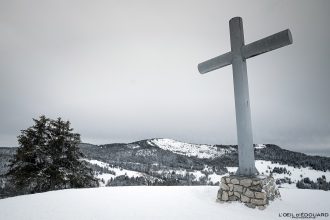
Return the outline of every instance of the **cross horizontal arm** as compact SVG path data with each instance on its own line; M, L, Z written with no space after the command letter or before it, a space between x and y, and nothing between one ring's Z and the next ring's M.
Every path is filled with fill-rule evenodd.
M292 44L292 37L291 33L289 29L286 29L286 30L279 32L275 34L259 40L249 44L242 47L242 54L245 59L256 56L260 54L268 52L279 48L285 46Z
M292 37L291 33L289 29L282 31L275 34L246 45L242 46L241 50L241 54L244 59L247 59L279 48L285 46L292 44ZM206 73L220 68L232 64L232 52L229 52L198 64L198 69L201 74L205 74Z
M201 74L203 74L214 70L231 64L232 60L232 53L230 52L224 54L219 56L203 62L199 64L198 65L198 69Z

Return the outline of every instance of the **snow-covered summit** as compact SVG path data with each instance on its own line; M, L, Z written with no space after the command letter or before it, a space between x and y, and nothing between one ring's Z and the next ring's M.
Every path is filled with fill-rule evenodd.
M261 149L266 148L266 145L262 144L256 144L255 147L255 149Z
M171 139L163 138L158 138L156 139L151 139L146 142L151 145L156 146L164 150L167 150L172 152L178 154L184 155L190 157L195 157L203 159L205 158L210 159L217 157L223 156L224 154L236 151L236 149L232 147L226 148L219 148L214 145L200 144L195 144L187 143ZM266 148L266 145L262 144L256 144L254 149L261 149Z
M152 139L147 142L151 145L160 147L162 149L174 152L174 153L183 155L191 157L204 158L212 158L219 157L225 154L226 153L233 151L235 149L228 148L230 149L220 149L213 145L198 144L194 144L186 143L170 139Z

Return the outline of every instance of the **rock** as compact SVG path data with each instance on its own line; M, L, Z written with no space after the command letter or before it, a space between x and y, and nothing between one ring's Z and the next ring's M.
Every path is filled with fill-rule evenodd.
M231 196L235 193L232 191L228 191L228 195Z
M229 188L227 184L223 182L221 184L221 189L225 190L225 191L229 190Z
M232 196L230 196L229 199L231 201L238 201L240 199L234 195Z
M274 193L275 198L281 198L281 193L280 195L279 189L276 189Z
M237 192L232 193L237 197L240 198L241 194Z
M266 204L266 200L258 199L251 199L251 203L255 205L262 206L260 205L265 205Z
M219 191L218 189L217 198L217 199L221 199L222 192L221 188Z
M254 196L254 192L247 188L244 194L245 195L248 197L253 198Z
M239 185L234 185L233 189L234 193L236 191L237 192L241 192L242 194L243 190L243 187Z
M235 185L231 184L228 184L230 192L231 191L233 191L233 186Z
M231 180L230 177L226 177L226 183L229 184Z
M231 183L234 184L239 184L239 180L235 178L233 178L232 180L231 178Z
M250 208L256 208L256 205L255 205L251 203L245 203L246 206Z
M221 201L222 200L223 201L227 201L228 199L228 193L226 191L222 191Z
M226 178L224 177L221 178L221 183L226 183Z
M222 191L219 190L217 195L217 199L221 199L221 197Z
M240 181L240 185L244 185L243 186L247 187L251 186L252 180L250 179L243 179Z
M262 206L258 206L256 207L260 210L263 210L267 207L264 205Z
M264 199L265 201L266 197L266 193L262 192L255 192L255 198L260 199Z
M258 180L254 180L252 183L252 185L259 185L260 183L260 181Z
M252 190L252 191L261 192L262 191L262 187L259 185L255 185L257 186L252 186L248 188Z
M250 198L244 195L241 195L241 201L245 203L248 202L250 202Z

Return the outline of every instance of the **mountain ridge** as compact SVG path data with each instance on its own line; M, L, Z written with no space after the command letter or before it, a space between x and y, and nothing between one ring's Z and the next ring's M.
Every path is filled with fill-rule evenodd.
M219 184L221 176L234 172L238 165L238 160L237 145L222 145L192 144L165 138L153 138L127 143L115 143L99 145L84 143L80 143L80 148L86 157L85 159L90 165L100 180L101 185L105 186L138 185L215 185ZM330 158L326 157L307 155L303 153L287 150L273 144L258 144L254 146L257 170L262 174L268 175L270 174L274 175L278 184L287 187L291 187L301 180L307 177L314 181L324 175L330 180ZM15 152L16 148L0 148L0 176L4 174L8 168L9 159ZM0 186L2 181L0 177Z

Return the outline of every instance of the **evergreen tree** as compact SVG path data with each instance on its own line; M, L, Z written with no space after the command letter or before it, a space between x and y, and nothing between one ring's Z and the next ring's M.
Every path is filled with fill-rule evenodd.
M53 120L42 116L38 119L33 119L34 125L25 130L21 130L21 135L18 136L18 140L19 146L10 165L10 168L6 176L17 192L22 193L27 193L42 192L52 190L70 188L93 187L98 185L97 179L94 178L92 170L88 167L86 162L81 159L85 156L80 151L78 146L80 142L80 135L72 132L69 121L64 121L60 118Z

